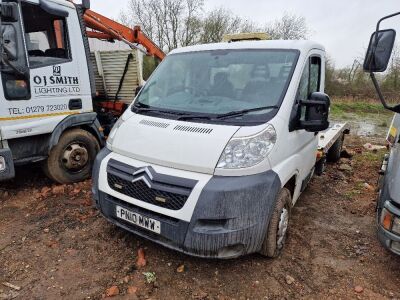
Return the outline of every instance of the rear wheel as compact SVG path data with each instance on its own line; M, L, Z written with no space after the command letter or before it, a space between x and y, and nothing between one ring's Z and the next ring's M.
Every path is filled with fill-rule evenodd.
M267 257L274 258L279 256L283 249L286 241L289 224L291 208L291 195L290 191L286 188L282 188L277 197L277 199L272 216L269 222L268 227L264 241L260 253Z
M327 160L330 162L338 162L340 159L343 145L344 139L344 135L342 134L336 141L329 150L327 154Z
M72 183L84 180L90 177L92 166L95 158L100 148L99 144L95 137L87 131L80 129L73 129L64 133L60 138L56 146L51 150L48 158L44 165L44 171L51 179L59 183Z

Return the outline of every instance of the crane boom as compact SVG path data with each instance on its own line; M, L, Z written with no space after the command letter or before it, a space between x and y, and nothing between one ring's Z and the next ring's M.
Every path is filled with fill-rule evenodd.
M110 19L89 9L87 9L84 14L84 19L86 26L93 30L87 31L88 38L95 38L105 40L118 40L126 43L131 47L139 49L137 45L138 44L142 45L146 50L145 54L154 56L161 60L165 57L165 53L146 35L141 30L140 26L136 26L132 29L124 25Z

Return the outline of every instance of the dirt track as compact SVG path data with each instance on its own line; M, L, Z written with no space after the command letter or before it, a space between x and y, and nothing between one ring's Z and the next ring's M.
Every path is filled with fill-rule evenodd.
M339 165L330 165L325 175L315 178L295 206L287 246L281 258L271 261L258 255L251 255L237 260L221 261L197 259L169 250L128 233L108 223L91 206L90 181L76 186L54 188L37 167L18 169L17 180L0 186L0 299L67 299L102 298L111 286L118 286L120 299L222 299L343 298L377 299L384 298L400 298L400 258L390 254L379 245L375 235L374 212L376 193L364 184L375 185L382 153L373 154L364 152L341 162L351 166L354 171L339 171ZM144 248L147 262L146 266L138 270L135 264L138 248ZM354 137L347 142L349 149L359 149L365 141ZM155 272L156 283L146 283L143 272ZM1 285L4 281L21 287L20 291ZM177 273L177 268L183 265L185 271ZM355 292L356 286L362 287L362 293ZM131 292L138 288L135 294L127 294L128 286ZM46 190L46 186L52 186L52 190Z

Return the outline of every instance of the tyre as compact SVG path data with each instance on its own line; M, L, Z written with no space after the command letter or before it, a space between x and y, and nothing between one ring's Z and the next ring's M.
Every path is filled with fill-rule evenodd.
M261 254L267 257L274 258L279 256L283 249L286 241L289 224L291 208L291 195L290 191L286 188L282 188L278 195L272 215L269 222L265 238L260 253Z
M340 159L343 145L344 139L344 135L342 134L336 141L329 150L327 154L327 160L330 162L338 162Z
M92 167L96 156L100 149L99 143L95 137L87 131L80 129L74 129L64 132L58 142L51 150L49 156L44 165L44 171L49 178L61 184L78 182L86 179L90 177Z

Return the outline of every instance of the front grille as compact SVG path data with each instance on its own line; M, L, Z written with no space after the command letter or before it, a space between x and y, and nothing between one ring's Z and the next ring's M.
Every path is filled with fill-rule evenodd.
M145 170L136 168L114 160L110 160L107 169L107 178L109 187L118 192L141 201L161 207L173 210L179 210L184 206L189 196L197 181L188 179L175 177L157 173L153 168L149 167Z

